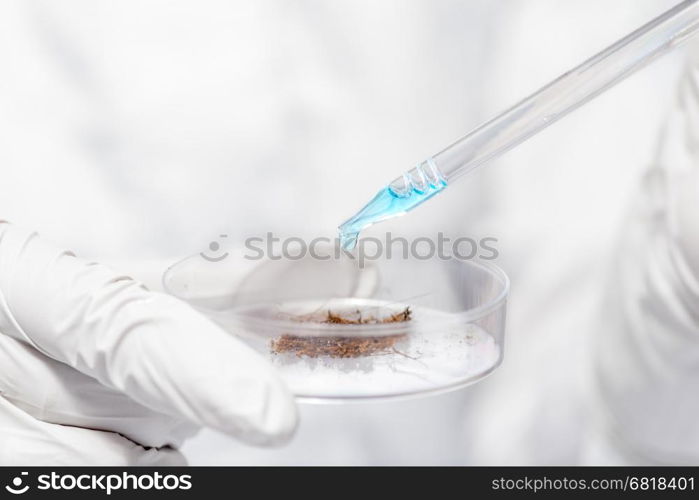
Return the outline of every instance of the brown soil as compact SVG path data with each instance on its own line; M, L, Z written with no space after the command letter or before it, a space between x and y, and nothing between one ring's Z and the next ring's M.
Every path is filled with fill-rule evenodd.
M322 337L306 337L291 335L283 335L273 340L271 344L272 351L277 354L286 353L293 353L298 357L309 357L314 358L324 356L336 358L352 358L386 353L392 351L396 342L405 337L405 333L385 336L359 337L328 336ZM338 313L330 311L325 314L313 314L295 317L294 321L330 324L354 324L358 325L396 323L400 323L410 321L412 312L409 307L402 311L383 318L372 315L365 315L360 311Z

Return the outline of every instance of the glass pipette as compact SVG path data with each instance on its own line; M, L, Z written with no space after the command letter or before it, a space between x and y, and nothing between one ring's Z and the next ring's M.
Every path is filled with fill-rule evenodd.
M438 153L421 162L380 190L378 194L358 212L339 227L341 246L350 250L355 247L360 231L374 223L404 214L441 191L460 177L518 145L660 56L670 51L696 33L699 26L699 0L688 0L679 4L558 78L498 116L485 123Z

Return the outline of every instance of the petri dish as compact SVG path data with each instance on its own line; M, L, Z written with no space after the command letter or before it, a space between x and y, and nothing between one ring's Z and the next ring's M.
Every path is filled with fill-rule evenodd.
M241 338L272 363L300 402L315 403L340 403L414 397L454 390L481 380L497 368L503 360L507 295L510 281L500 268L489 262L446 257L425 259L416 257L375 259L360 266L356 260L347 258L321 260L310 257L259 262L249 271L241 273L241 262L234 258L212 262L196 254L169 267L162 278L165 291L187 302L231 333Z

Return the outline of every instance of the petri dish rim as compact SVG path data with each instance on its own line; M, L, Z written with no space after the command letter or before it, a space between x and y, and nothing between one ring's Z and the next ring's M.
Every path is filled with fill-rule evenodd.
M239 323L241 327L256 329L256 334L262 336L268 331L270 336L276 336L280 331L291 332L302 332L306 336L344 336L348 337L383 336L404 332L406 326L399 324L382 324L362 325L361 330L355 325L316 323L301 323L297 321L266 317L260 318L245 314L246 307L238 307L223 311L199 305L194 306L205 313L213 316L222 315ZM510 289L510 281L506 273L497 265L477 259L462 260L454 259L462 265L472 265L488 271L500 284L501 288L494 298L487 303L462 311L450 313L448 322L472 322L481 319L500 307L506 302ZM163 287L165 292L177 298L188 301L169 288L165 278L170 270L179 264L195 256L191 256L168 267L163 276ZM325 299L343 299L352 297L325 297ZM249 307L260 307L262 303Z
M305 336L340 336L344 337L361 336L380 336L406 332L404 324L381 324L363 325L360 331L356 325L344 325L320 323L306 323L269 317L254 317L240 314L241 308L219 310L198 305L192 305L203 313L212 316L224 316L228 325L237 324L250 335L257 338L276 337L282 332L293 334L297 330ZM475 372L446 384L442 384L428 388L424 387L396 392L389 391L372 394L348 394L336 395L295 392L294 396L298 403L314 405L335 405L389 402L413 399L456 391L478 382L487 377L502 364L504 357L504 346L500 345L499 355L494 363L481 371ZM478 259L463 260L453 258L459 265L476 267L484 271L495 284L495 292L490 300L480 305L461 311L449 312L445 320L436 322L436 329L451 323L471 323L483 319L492 313L505 308L510 289L510 279L500 267L491 262L484 262ZM167 286L166 274L186 258L168 267L163 276L163 287L166 292L187 302L186 297L180 297ZM341 297L325 297L325 299L372 300L346 296ZM271 303L262 303L251 306L265 306ZM393 305L399 302L386 302Z
M315 396L300 394L294 394L294 398L298 403L314 405L335 405L358 404L403 401L421 398L427 396L435 396L460 390L481 381L491 375L502 363L504 359L504 353L501 353L496 362L487 369L483 371L461 379L453 383L449 384L436 386L432 388L422 388L398 393L348 396L349 395L333 396L323 395Z

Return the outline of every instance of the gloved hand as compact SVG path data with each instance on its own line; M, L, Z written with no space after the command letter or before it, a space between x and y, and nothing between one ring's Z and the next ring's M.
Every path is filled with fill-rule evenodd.
M293 398L273 370L262 357L184 303L172 297L147 290L143 285L102 265L81 260L68 252L57 250L35 234L0 221L0 465L30 464L151 465L176 464L185 462L177 447L201 426L208 426L256 445L280 444L292 435L297 423L297 413Z
M588 452L587 462L696 464L699 459L699 318L699 49L698 45L685 72L661 142L660 155L643 182L643 190L623 231L606 298L606 319L595 338L596 366L596 397L590 406L598 409L599 433Z

